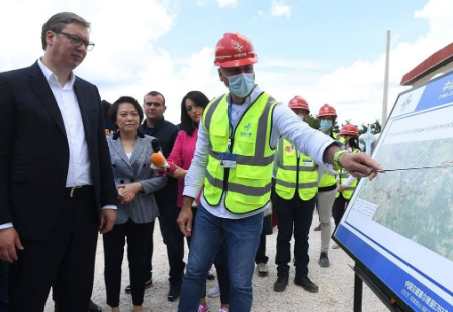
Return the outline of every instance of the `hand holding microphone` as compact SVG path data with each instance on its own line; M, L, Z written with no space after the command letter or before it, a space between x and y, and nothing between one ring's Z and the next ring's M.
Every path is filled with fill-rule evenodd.
M151 145L154 152L150 157L151 164L152 162L151 168L159 171L159 169L164 168L168 171L170 167L167 162L161 151L161 147L159 142L158 139L154 139L151 141Z

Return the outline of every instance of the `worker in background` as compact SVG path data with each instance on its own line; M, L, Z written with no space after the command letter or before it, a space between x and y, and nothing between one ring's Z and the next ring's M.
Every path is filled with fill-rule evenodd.
M317 263L322 267L329 267L330 265L328 254L331 236L331 225L332 207L335 199L337 186L336 175L332 171L325 167L321 167L319 171L318 198L317 202L320 222L321 238L321 248L320 257ZM324 104L320 109L317 117L320 121L320 131L334 140L337 140L337 135L332 131L337 117L336 111L332 105Z
M277 280L274 284L274 291L281 292L285 290L288 283L291 254L291 239L294 231L294 256L295 274L294 283L309 292L318 293L318 286L308 278L308 265L309 261L308 248L309 231L312 223L318 185L318 177L317 164L308 156L299 151L289 142L282 138L278 143L275 163L274 165L277 169L275 191L275 208L277 213L278 223L277 249L275 261L277 268ZM309 106L305 99L296 95L287 105L302 120L307 123L309 116Z
M339 170L337 191L335 200L332 209L332 213L334 218L335 224L335 229L337 228L340 222L349 201L350 200L358 182L357 178L353 177L346 169ZM356 126L349 124L345 124L342 128L339 134L342 137L345 144L345 147L348 152L356 153L360 153L361 151L358 144L358 130ZM332 248L336 249L340 247L335 243Z

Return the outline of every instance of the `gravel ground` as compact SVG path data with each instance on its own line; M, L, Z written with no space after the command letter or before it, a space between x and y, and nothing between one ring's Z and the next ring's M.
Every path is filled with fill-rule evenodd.
M267 254L269 258L269 277L260 277L256 273L253 280L254 288L254 295L253 312L296 311L311 311L316 312L321 311L334 312L353 311L353 292L354 274L349 265L355 263L342 249L330 249L329 256L331 264L330 268L321 268L317 262L320 251L320 232L314 232L312 228L318 224L318 216L315 214L309 240L310 246L309 253L310 257L309 272L309 278L319 286L319 293L315 294L309 293L293 283L294 273L294 267L290 271L289 285L284 293L277 293L273 291L273 284L277 278L275 261L277 228L274 228L274 234L267 237ZM153 276L154 286L146 290L145 295L144 310L158 312L177 311L178 302L168 302L167 298L168 288L168 263L165 246L162 241L157 221L154 237ZM105 289L103 277L103 269L104 265L102 239L100 235L98 243L95 280L92 299L102 307L103 311L111 311L105 302ZM382 312L388 310L364 284L363 305L363 312ZM120 300L120 311L132 311L132 304L130 296L122 292ZM126 256L123 263L123 271L122 288L128 284L128 270ZM219 305L219 298L208 298L207 300L212 312L217 312ZM45 312L53 312L53 303L49 300ZM214 286L217 281L207 281L208 290Z

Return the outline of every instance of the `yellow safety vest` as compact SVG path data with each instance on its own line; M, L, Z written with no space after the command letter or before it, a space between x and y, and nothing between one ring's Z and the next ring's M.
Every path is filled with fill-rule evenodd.
M342 193L343 197L348 200L352 197L352 195L355 190L358 183L358 179L354 180L349 186L344 189ZM345 169L341 169L339 174L340 178L340 184L342 184L350 177L350 173L346 170ZM355 149L354 148L353 153L359 153L362 151L359 149ZM340 192L337 192L336 197L339 197Z
M225 208L234 213L241 214L250 212L264 207L270 200L271 186L275 149L271 148L270 141L273 109L278 102L268 94L263 92L250 106L244 114L231 135L231 153L236 154L236 168L224 168L220 166L219 154L228 152L230 133L228 113L228 99L227 94L211 101L206 108L203 114L203 125L209 137L212 149L209 153L203 194L207 202L212 206L218 205L225 191Z
M299 191L299 197L305 201L312 199L317 194L318 177L317 166L311 158L302 153L297 158L297 152L295 147L288 141L284 139L280 139L277 149L279 163L278 164L275 189L277 194L282 198L288 200L292 199L295 195L296 187Z
M328 187L336 184L336 175L334 174L329 170L325 168L324 169L323 174L319 182L318 186L321 187ZM337 134L336 134L332 132L332 135L335 140L337 140ZM341 136L339 141L341 142Z

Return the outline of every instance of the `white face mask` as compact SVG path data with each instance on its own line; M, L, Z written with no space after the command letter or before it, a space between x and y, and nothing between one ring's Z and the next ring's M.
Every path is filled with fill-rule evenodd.
M252 73L245 73L228 77L224 76L228 79L229 83L229 90L235 95L239 97L243 98L250 94L255 84L254 78L254 74Z
M304 121L304 115L296 115L302 120L300 121Z

